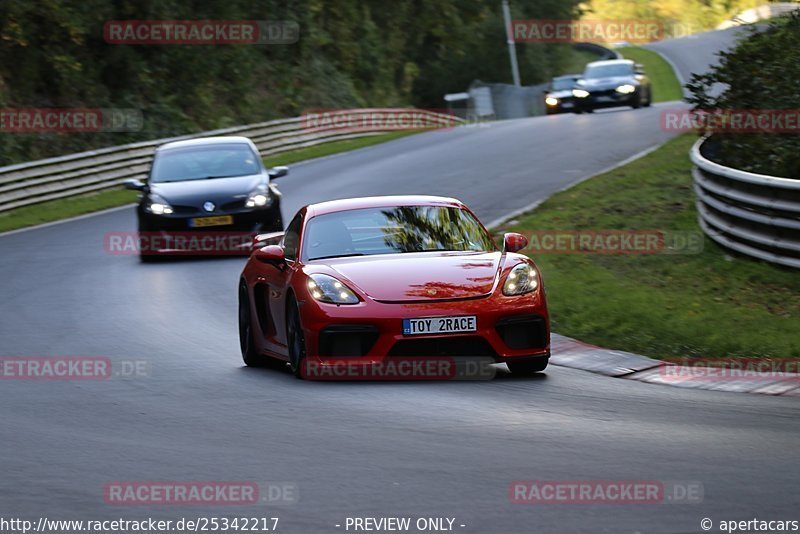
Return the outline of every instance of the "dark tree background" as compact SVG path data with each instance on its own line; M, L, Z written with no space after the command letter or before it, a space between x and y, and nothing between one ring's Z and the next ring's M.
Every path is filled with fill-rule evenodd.
M46 107L136 108L144 114L144 130L135 133L71 134L0 134L0 165L86 149L297 115L309 107L396 106L443 107L443 94L465 90L472 80L511 82L500 0L27 0L0 0L0 108ZM300 41L291 45L226 45L222 46L112 45L104 42L103 29L105 21L135 19L295 20L300 26ZM557 73L570 52L568 45L517 44L523 83L534 85ZM513 18L574 18L578 13L577 0L512 0Z

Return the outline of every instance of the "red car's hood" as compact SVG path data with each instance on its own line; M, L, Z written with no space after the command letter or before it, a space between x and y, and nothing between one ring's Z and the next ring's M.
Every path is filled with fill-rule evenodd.
M441 253L425 252L349 258L329 261L329 266L374 299L386 301L417 301L475 297L490 294L494 286L501 257L501 252L485 253Z

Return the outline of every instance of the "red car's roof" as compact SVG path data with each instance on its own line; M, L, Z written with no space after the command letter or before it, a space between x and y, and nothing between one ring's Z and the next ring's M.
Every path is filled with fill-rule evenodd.
M327 201L309 205L306 210L309 217L323 214L357 209L402 206L435 206L464 207L463 203L454 198L420 195L400 195L396 196L384 196L352 198Z

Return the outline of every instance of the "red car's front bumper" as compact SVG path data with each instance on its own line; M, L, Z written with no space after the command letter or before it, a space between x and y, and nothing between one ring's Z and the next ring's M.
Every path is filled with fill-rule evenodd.
M480 298L425 302L386 303L369 299L354 305L336 305L320 303L310 298L304 301L300 307L301 321L305 336L307 357L309 361L320 365L345 361L369 364L380 364L390 357L486 357L498 362L530 359L545 360L549 358L550 330L546 302L541 289L525 295L509 297L499 292ZM474 315L477 319L477 331L467 333L424 335L403 335L402 321L406 318L421 318Z

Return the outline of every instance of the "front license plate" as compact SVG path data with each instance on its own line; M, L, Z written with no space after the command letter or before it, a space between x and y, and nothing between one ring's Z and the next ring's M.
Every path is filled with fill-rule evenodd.
M562 105L563 108L569 108L573 107L573 103L569 102L563 102Z
M477 323L476 316L450 316L448 317L439 317L421 318L403 319L403 335L443 334L452 333L473 332L477 330Z
M215 226L228 225L233 224L233 217L229 215L224 216L220 216L206 217L196 218L190 219L190 226L194 228Z
M598 102L613 102L614 100L614 98L609 96L600 96L596 98L597 103Z

